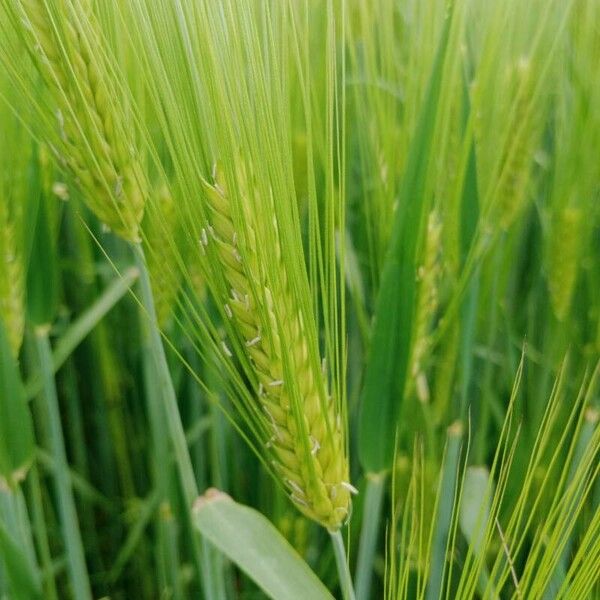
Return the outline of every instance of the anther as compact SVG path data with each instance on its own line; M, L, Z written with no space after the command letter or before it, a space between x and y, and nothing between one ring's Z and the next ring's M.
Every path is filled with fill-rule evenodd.
M356 495L359 493L357 489L352 485L348 482L343 481L339 484L347 490L352 494Z
M308 505L306 501L298 497L293 493L289 495L292 501L303 506L308 507Z

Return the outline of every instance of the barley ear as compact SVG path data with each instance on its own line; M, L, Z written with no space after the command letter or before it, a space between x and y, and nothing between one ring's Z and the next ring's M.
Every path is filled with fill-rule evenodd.
M350 508L350 493L356 490L348 483L348 469L342 425L335 401L327 391L327 383L321 368L309 359L319 350L310 347L306 329L307 316L302 312L290 287L280 245L276 220L276 246L268 251L268 256L278 263L276 272L280 274L278 289L271 289L263 274L257 249L258 239L256 218L250 208L247 194L253 191L247 186L240 201L243 214L243 232L234 220L232 203L223 180L218 173L214 185L205 185L209 222L201 240L207 252L212 244L230 295L219 299L236 332L239 344L248 359L257 388L255 409L265 433L263 442L276 474L287 490L292 501L302 513L331 530L337 530L347 518ZM291 364L293 376L286 378L284 364ZM239 178L247 183L248 178L243 175Z
M429 401L429 387L425 373L425 368L431 348L431 329L438 306L438 290L441 271L439 258L441 238L441 223L439 214L436 209L432 209L428 215L425 241L423 251L423 260L418 269L419 286L418 291L417 305L415 311L415 321L414 334L410 364L410 376L407 381L407 393L415 391L420 401L425 402Z
M512 70L511 74L516 90L515 104L511 109L511 117L508 124L508 130L510 134L507 139L502 159L500 177L498 183L498 197L497 210L494 216L498 218L501 227L505 230L509 228L525 207L529 190L533 158L538 143L541 130L540 107L532 101L535 80L533 78L532 67L529 60L523 58L516 63Z
M102 222L128 241L139 241L139 226L142 218L146 193L146 182L136 150L123 97L117 85L102 42L98 24L87 3L80 0L65 0L58 11L50 8L48 3L41 0L19 0L20 18L25 27L30 51L54 101L58 131L55 147L59 161L75 180L90 208Z

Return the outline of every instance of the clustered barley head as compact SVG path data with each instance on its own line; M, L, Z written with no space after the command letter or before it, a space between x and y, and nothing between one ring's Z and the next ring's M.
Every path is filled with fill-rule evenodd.
M527 198L534 154L536 150L541 130L540 123L539 106L533 103L533 98L535 83L533 76L531 62L523 57L513 67L510 72L510 78L516 91L514 103L510 108L511 113L507 128L509 132L501 165L500 178L498 184L498 198L495 212L503 229L508 229L518 216L523 208Z
M27 31L26 37L31 52L56 105L56 116L59 132L60 148L55 148L62 164L74 178L83 193L86 202L101 221L129 241L138 241L146 193L146 184L130 131L126 124L126 113L122 94L117 93L114 77L109 68L97 23L91 9L91 4L84 0L63 0L55 9L48 0L18 0L17 11Z
M426 237L423 249L423 259L417 273L419 280L417 303L415 311L415 323L409 374L407 381L408 393L412 391L413 387L419 399L424 402L429 400L429 387L426 380L425 367L431 347L431 328L438 308L439 294L438 290L441 273L441 268L439 258L442 230L440 217L438 212L435 208L430 211L427 221Z
M291 289L282 255L277 220L273 219L275 246L267 252L277 264L279 276L277 289L271 288L257 250L259 243L256 216L250 209L248 194L254 192L246 173L240 168L239 178L243 183L239 199L243 216L243 233L239 229L233 215L232 200L220 172L216 172L214 184L205 184L209 224L202 229L201 244L206 253L212 244L229 291L227 297L219 299L224 305L224 313L231 322L250 365L257 385L256 402L265 434L265 443L277 474L283 482L296 506L306 515L331 530L337 530L349 516L350 494L355 491L348 481L348 468L342 424L335 400L329 393L326 378L320 365L315 366L311 357L314 353L306 333L306 316L300 308ZM292 367L294 377L286 377L286 363ZM232 353L225 344L222 348L228 357Z

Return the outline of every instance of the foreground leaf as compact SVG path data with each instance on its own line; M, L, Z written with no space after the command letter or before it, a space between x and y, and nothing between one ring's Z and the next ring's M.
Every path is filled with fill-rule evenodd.
M194 508L194 522L200 533L236 564L272 598L279 600L309 599L314 600L333 598L330 593L286 540L264 516L253 509L236 503L227 495L212 488L203 496L198 499Z

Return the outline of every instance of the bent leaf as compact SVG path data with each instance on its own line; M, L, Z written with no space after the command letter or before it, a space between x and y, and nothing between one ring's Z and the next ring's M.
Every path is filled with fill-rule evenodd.
M279 600L320 599L332 600L332 596L321 582L288 542L264 516L253 509L236 503L227 495L211 488L206 494L197 500L194 509L194 522L200 533L255 581L269 597Z

